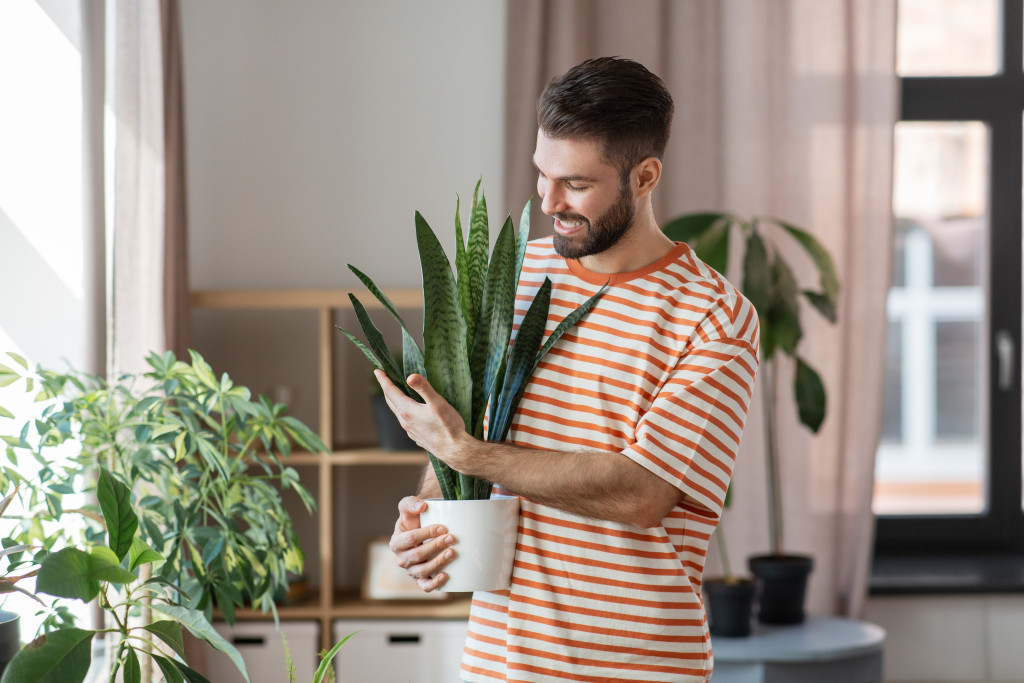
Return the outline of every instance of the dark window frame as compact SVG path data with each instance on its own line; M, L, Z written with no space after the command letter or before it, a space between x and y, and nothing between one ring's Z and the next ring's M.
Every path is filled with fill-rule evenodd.
M889 515L877 517L875 552L880 559L908 556L1024 554L1024 516L1022 512L1021 365L1022 173L1024 158L1024 0L1002 0L1002 68L997 75L974 77L901 77L901 121L982 121L990 127L990 197L989 290L985 339L989 346L989 392L987 485L989 508L984 515L913 516ZM1003 391L997 386L998 358L994 345L996 331L1004 331L1014 343L1013 382Z

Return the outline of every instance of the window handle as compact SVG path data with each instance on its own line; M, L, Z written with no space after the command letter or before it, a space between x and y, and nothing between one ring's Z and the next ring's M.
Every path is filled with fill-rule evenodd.
M1015 344L1012 335L1006 330L998 330L995 335L995 345L998 364L997 381L997 388L1001 391L1007 391L1012 388L1014 376Z

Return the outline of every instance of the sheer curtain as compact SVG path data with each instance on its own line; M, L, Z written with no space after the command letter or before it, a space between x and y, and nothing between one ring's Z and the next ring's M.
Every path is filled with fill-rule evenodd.
M817 437L800 427L786 386L780 398L782 469L787 551L813 554L817 565L811 579L808 609L818 613L858 614L864 602L873 535L871 501L874 455L880 429L886 294L890 269L892 128L898 112L895 70L895 0L821 2L817 0L636 0L628 4L607 0L519 0L509 3L507 87L506 198L512 206L535 193L535 172L530 163L536 129L534 102L548 79L588 57L615 54L641 61L665 80L676 101L676 116L662 182L655 196L656 209L663 220L682 212L707 209L773 215L805 227L827 246L835 258L842 286L838 325L832 326L806 314L803 352L821 372L829 394L828 417ZM756 392L734 476L734 502L727 514L729 550L737 560L769 551L760 392ZM810 266L796 255L799 281L812 285ZM534 208L535 235L551 224ZM706 572L717 571L713 555Z
M114 373L144 371L147 352L172 349L182 354L187 338L187 288L182 98L177 0L117 0L107 6L113 8L113 57L113 192L107 203L112 207L112 265L108 343L109 370Z

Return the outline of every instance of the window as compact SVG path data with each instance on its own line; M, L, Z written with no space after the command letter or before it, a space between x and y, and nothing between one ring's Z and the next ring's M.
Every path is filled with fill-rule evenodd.
M887 303L889 323L883 429L876 465L875 513L878 517L877 548L881 555L905 551L968 552L1023 551L1020 335L1021 327L1021 242L1024 91L1022 0L898 0L897 63L902 92L902 115L894 133L894 234L892 284Z

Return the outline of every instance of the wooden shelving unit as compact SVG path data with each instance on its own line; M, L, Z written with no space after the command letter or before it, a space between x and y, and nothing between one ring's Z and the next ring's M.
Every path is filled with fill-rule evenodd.
M319 416L317 430L325 444L333 444L333 378L332 345L337 337L332 321L335 311L351 308L348 290L297 289L293 290L201 290L190 293L190 305L193 309L254 310L312 310L318 314L317 332ZM332 585L324 585L313 595L297 603L277 607L282 619L314 619L320 622L322 648L328 649L332 644L332 621L343 618L464 618L469 614L469 598L414 601L363 601L356 595L337 590ZM316 496L319 527L319 553L307 553L307 562L319 562L321 583L331 584L334 574L335 554L334 520L345 511L335 509L333 469L371 465L406 466L424 465L428 460L423 452L388 452L375 448L336 449L327 454L293 453L288 460L290 464L316 467L319 475ZM402 289L384 291L398 309L422 307L422 295L419 290ZM244 610L237 613L238 619L271 619L271 614ZM359 291L360 301L370 310L382 308L375 298Z

